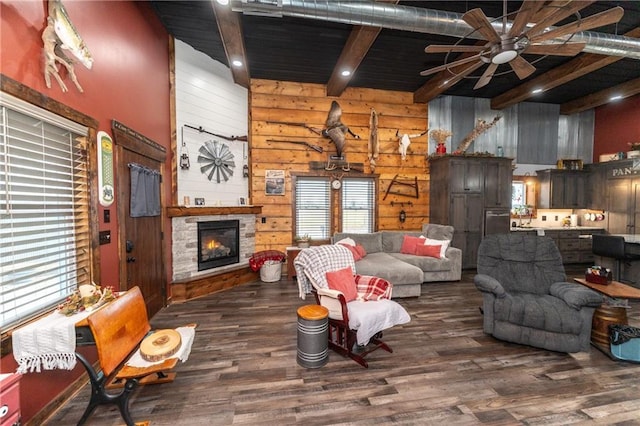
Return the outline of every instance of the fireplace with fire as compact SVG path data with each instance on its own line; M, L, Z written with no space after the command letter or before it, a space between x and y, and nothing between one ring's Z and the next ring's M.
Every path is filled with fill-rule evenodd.
M239 262L239 220L227 220L225 221L220 221L198 222L198 271L204 270L232 264Z

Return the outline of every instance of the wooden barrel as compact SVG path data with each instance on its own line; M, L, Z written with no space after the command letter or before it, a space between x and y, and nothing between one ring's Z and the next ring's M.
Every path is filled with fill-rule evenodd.
M298 322L297 341L298 339L297 354L297 363L301 366L307 368L318 368L324 366L328 360L328 309L319 305L306 305L297 309Z
M603 305L596 309L593 317L591 339L593 343L607 348L610 346L608 325L615 324L628 324L626 308Z

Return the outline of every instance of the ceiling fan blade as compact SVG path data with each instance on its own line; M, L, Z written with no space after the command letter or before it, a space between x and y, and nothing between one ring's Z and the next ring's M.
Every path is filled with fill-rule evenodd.
M490 63L489 65L480 78L474 87L474 90L483 87L489 83L498 67L498 64Z
M530 39L533 43L552 39L580 31L584 31L618 22L624 14L624 9L618 6L610 9L570 23L547 32L534 36Z
M466 45L430 45L425 48L425 53L436 53L459 52L480 52L486 49L486 46Z
M487 40L494 43L499 43L501 40L500 36L497 32L493 27L488 19L484 13L480 8L470 10L463 15L462 19L474 29L478 31Z
M544 18L535 24L536 25L525 33L530 37L541 33L548 27L568 17L591 4L595 2L590 0L588 1L554 2L550 5L546 6L551 12ZM554 3L561 3L564 5L560 7L554 7Z
M420 76L427 76L456 66L477 60L482 56L478 54L474 55L458 60L439 66L420 72Z
M516 37L520 35L525 27L530 22L532 17L544 6L544 2L536 0L525 0L521 6L516 16L508 33L510 37Z
M522 80L529 76L537 69L526 60L520 56L518 56L508 63L509 64L518 77Z
M525 49L523 53L527 54L544 55L567 56L574 56L578 54L583 50L587 43L566 43L564 44L552 44L534 45L530 45Z

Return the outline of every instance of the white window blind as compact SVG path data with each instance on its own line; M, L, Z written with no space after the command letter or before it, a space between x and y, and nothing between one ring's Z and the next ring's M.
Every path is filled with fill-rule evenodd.
M87 129L32 106L14 103L3 94L0 110L0 300L1 308L0 325L3 329L53 307L62 301L81 284L90 282L90 246L86 135Z
M298 177L296 180L296 192L295 209L296 219L295 223L296 227L295 234L298 236L308 235L315 240L325 240L330 238L331 214L331 194L330 183L327 178L314 178Z
M344 178L342 188L342 232L359 233L367 233L374 232L375 228L375 183L373 179L367 178Z

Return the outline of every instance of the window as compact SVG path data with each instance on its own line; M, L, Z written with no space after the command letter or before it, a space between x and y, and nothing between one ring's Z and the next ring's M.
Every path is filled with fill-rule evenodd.
M512 189L511 214L513 218L525 216L532 218L536 217L536 200L537 196L536 191L536 184L534 179L527 175L525 176L513 176Z
M294 232L295 236L308 235L313 240L329 240L334 232L338 231L338 224L342 232L365 233L375 231L376 182L374 178L343 178L340 190L331 190L331 178L327 176L311 177L304 177L298 176L295 180L295 227Z
M3 329L51 308L63 300L82 283L90 282L91 260L86 138L87 128L12 97L3 94L0 105L0 323Z
M327 240L330 238L331 226L331 192L329 179L325 178L296 178L295 212L296 236L302 236L307 235L315 240Z
M342 193L342 232L359 233L369 233L374 231L375 211L375 182L369 178L349 178L343 180Z

